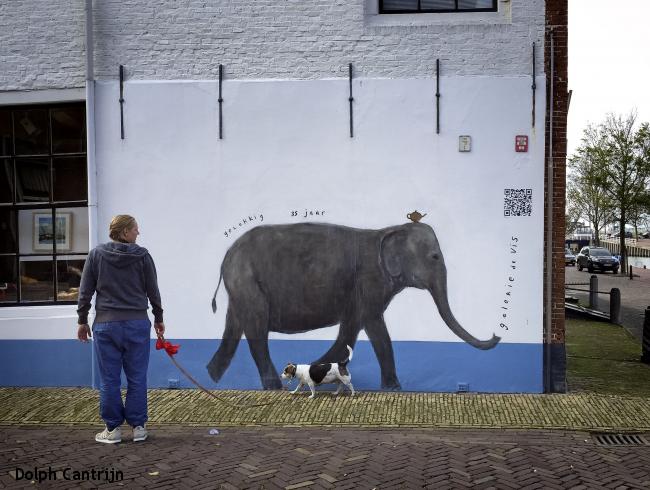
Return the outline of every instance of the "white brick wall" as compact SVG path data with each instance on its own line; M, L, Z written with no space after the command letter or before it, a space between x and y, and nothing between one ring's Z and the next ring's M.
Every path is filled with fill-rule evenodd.
M0 91L84 87L85 73L85 47L84 2L80 0L0 0Z
M500 7L512 10L506 21L468 23L466 13L461 17L445 14L454 23L420 22L416 25L379 25L377 16L372 15L373 0L248 0L158 0L96 0L94 4L95 74L97 79L116 78L119 64L125 64L129 79L212 79L217 76L219 63L223 62L228 78L285 78L314 79L347 76L347 63L353 62L356 76L397 78L430 77L434 75L436 58L440 58L444 75L529 75L531 70L531 43L538 43L538 73L542 72L542 49L545 0L499 0ZM46 1L8 0L0 3L0 54L3 66L0 72L0 90L79 87L84 82L84 0L58 0ZM404 17L392 16L397 24L405 24ZM381 16L381 24L388 18Z

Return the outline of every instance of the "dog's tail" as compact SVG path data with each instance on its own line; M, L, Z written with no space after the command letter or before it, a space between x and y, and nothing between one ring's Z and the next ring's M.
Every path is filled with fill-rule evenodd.
M340 365L344 366L348 364L352 359L353 355L353 350L349 345L345 346L347 347L349 354L348 358L344 361L339 363Z

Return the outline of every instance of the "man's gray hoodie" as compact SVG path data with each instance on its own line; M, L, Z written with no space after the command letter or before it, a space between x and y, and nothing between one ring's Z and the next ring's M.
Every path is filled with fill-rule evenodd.
M78 309L78 324L86 324L93 294L97 293L95 303L96 316L95 322L121 321L143 319L147 319L148 299L152 306L155 322L163 322L163 312L154 262L146 249L132 243L109 242L98 246L90 251L84 266L79 292Z

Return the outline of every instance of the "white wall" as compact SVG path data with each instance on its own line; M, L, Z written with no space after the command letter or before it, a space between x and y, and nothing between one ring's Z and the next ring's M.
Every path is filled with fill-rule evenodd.
M537 73L543 72L544 0L509 1L498 0L499 13L426 14L410 15L376 15L378 0L333 1L259 0L252 2L190 0L186 1L102 0L94 3L95 75L100 79L118 79L118 64L125 65L128 78L146 80L217 79L219 63L224 64L228 79L317 79L346 76L348 63L354 63L356 73L365 77L411 78L435 76L435 59L441 59L442 73L447 76L468 75L483 76L528 75L532 72L531 44L537 42ZM83 87L85 62L84 29L84 0L0 1L0 91Z
M240 79L279 78L318 79L345 75L348 63L353 62L362 76L395 78L432 77L436 58L441 58L445 75L497 75L531 73L530 47L533 41L542 46L544 27L544 0L498 1L500 10L510 10L511 17L496 15L487 19L485 14L424 14L405 23L403 15L375 16L377 1L358 0L348 1L321 0L306 2L298 0L258 0L254 2L204 2L196 0L181 3L170 0L153 3L142 0L104 0L95 4L95 22L98 39L96 53L96 70L99 78L116 78L118 63L126 66L130 76L139 79L213 79L217 77L219 63L225 64L227 77ZM538 72L542 71L542 54L540 49Z
M7 0L0 2L0 59L2 63L0 71L0 91L70 88L75 87L83 87L85 78L84 0Z
M76 305L58 305L56 306L40 306L8 307L0 309L0 340L17 340L21 339L34 340L77 339L77 322ZM91 323L94 318L94 313L88 318ZM79 368L86 369L87 365Z
M530 80L525 77L451 77L442 79L441 134L435 132L434 88L429 80L355 80L355 138L349 138L346 80L225 82L224 87L224 140L218 140L217 87L214 82L129 82L125 90L125 141L119 138L118 84L109 81L97 85L97 122L98 220L102 237L113 214L130 212L140 221L140 243L149 249L156 261L169 335L180 338L219 338L223 329L227 298L224 288L219 292L217 316L211 314L210 301L219 277L221 259L235 240L258 223L286 223L316 220L363 228L379 228L406 222L406 213L416 209L429 215L423 220L435 229L448 267L448 285L451 307L460 323L477 338L488 338L494 333L503 337L503 342L542 342L543 196L543 93L537 93L537 133L530 128ZM458 341L441 320L429 295L421 291L407 290L397 296L385 314L392 340ZM533 190L532 217L503 217L503 188L529 188ZM514 153L514 140L517 133L530 135L530 153ZM510 270L510 237L518 237L517 270ZM335 338L335 327L290 338ZM458 153L458 135L472 135L472 152ZM504 299L509 299L508 331L499 330ZM325 217L302 218L305 209L325 211ZM512 296L505 297L510 275L515 279ZM237 223L249 216L258 218L240 228ZM290 211L297 210L301 216L293 218Z

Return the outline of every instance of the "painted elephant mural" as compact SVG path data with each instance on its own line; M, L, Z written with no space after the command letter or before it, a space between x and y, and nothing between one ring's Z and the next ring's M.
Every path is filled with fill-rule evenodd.
M211 378L217 383L228 367L242 335L245 334L264 389L281 389L281 381L270 357L268 345L268 332L298 333L340 324L338 335L333 345L317 362L335 362L347 356L346 345L354 345L360 330L364 329L372 345L380 366L382 388L399 390L400 384L396 373L392 345L383 315L393 297L405 288L411 287L428 290L434 299L441 317L456 336L479 349L492 349L501 339L494 334L490 340L479 340L466 331L456 320L448 305L446 267L434 230L426 224L414 222L377 230L359 229L324 223L310 223L258 226L240 237L228 250L222 263L220 280L211 305L216 312L216 295L222 279L229 297L225 328L221 344L207 366Z

